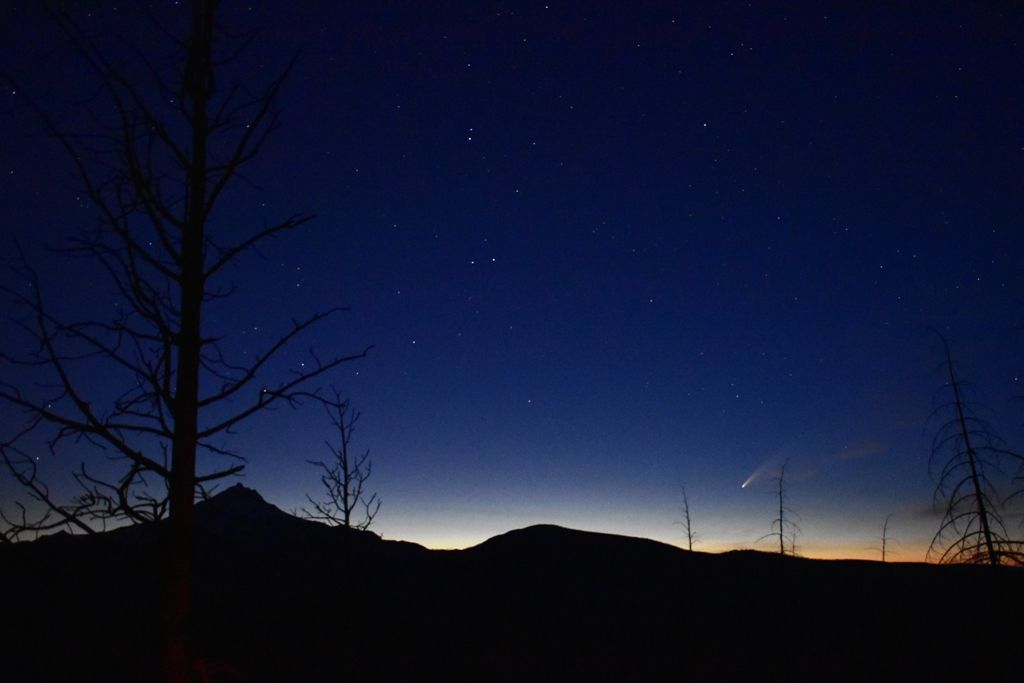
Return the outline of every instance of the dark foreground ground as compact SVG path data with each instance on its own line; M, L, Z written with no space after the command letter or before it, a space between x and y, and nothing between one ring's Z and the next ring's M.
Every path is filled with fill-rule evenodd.
M985 568L804 560L753 552L714 554L690 553L652 541L541 526L511 532L464 551L431 551L413 544L383 541L369 533L349 533L290 517L239 485L200 506L195 642L215 681L322 681L797 680L1024 680L1024 571ZM160 581L159 529L131 528L89 538L59 537L0 549L3 639L0 643L0 681L150 681L159 647Z

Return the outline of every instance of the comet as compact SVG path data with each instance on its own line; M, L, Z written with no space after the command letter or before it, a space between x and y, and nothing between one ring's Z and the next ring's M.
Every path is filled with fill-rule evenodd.
M750 484L762 475L769 467L773 461L773 457L761 463L746 479L741 485L741 489L747 488Z

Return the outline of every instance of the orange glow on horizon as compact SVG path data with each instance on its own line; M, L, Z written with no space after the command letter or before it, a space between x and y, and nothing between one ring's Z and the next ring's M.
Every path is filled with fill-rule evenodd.
M809 543L802 546L798 544L797 551L799 557L824 560L856 560L881 561L879 550L857 545L818 543ZM487 538L439 537L431 539L419 539L415 542L431 550L448 551L463 550L483 543ZM910 546L903 544L888 550L887 563L925 563L927 544ZM750 550L771 554L774 550L763 544L758 546L718 544L710 542L700 542L695 544L694 551L711 554L720 554L741 550ZM668 542L661 540L667 544L686 550L683 546L675 540Z

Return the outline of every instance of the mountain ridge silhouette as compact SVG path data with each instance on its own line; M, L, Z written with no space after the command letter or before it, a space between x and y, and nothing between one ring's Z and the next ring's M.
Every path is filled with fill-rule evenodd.
M1013 630L1000 627L1005 614L1024 614L1024 572L977 567L810 560L759 552L699 553L651 540L540 524L507 532L465 549L442 551L298 518L265 501L258 492L238 484L196 504L193 632L197 655L226 663L241 681L297 681L368 677L396 680L678 680L734 680L767 675L791 680L858 679L899 676L1012 680L1013 658L974 659L944 656L931 640L936 624L948 623L951 607L968 604L977 635L994 651L1013 646ZM121 528L91 537L63 535L0 547L0 585L10 587L4 605L7 623L16 627L0 666L3 680L61 680L144 681L157 679L163 557L160 540L165 524Z

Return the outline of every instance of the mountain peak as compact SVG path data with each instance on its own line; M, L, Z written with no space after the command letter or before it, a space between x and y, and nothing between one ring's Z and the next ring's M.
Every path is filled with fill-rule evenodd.
M264 498L254 489L249 488L240 483L237 483L210 497L207 502L219 501L223 504L240 505L257 505L259 504L268 505Z
M568 528L552 524L537 524L525 528L513 530L491 538L478 545L467 549L469 554L502 559L507 562L511 558L532 558L584 567L593 562L606 563L617 561L675 562L688 555L679 548L649 539Z
M292 517L267 501L255 490L240 484L235 484L203 501L196 504L196 519L213 528L227 528L235 526L243 526L248 527L281 524L296 521Z

